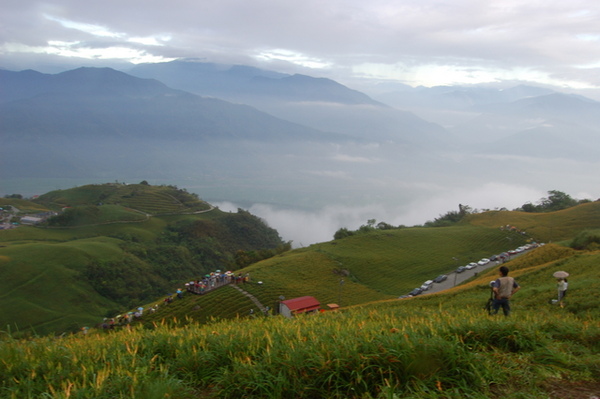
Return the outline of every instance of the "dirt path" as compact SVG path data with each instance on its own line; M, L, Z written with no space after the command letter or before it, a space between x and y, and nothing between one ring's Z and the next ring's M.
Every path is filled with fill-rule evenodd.
M230 285L237 290L238 290L252 300L262 313L266 313L267 311L265 306L261 304L256 297L234 284Z

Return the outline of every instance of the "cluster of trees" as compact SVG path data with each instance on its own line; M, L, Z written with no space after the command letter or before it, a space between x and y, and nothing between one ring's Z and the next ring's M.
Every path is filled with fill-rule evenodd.
M524 204L516 210L527 212L551 212L569 208L583 203L592 202L589 199L579 200L573 198L569 195L563 192L556 190L548 191L548 197L540 199L536 205L529 202Z
M122 240L123 258L116 260L103 260L93 259L83 269L82 276L102 295L125 307L129 307L172 291L174 285L186 280L196 279L209 272L220 269L236 270L251 263L271 257L291 249L291 242L284 243L276 231L268 226L259 218L246 211L239 210L236 214L224 213L212 219L185 218L169 225L155 241L150 242L131 233L121 233L117 231L112 237Z
M461 221L465 217L470 214L474 212L470 206L466 205L459 204L459 211L450 211L445 214L440 216L432 221L428 221L423 225L426 227L444 227L453 225Z
M337 230L334 234L334 240L340 239L351 236L355 235L366 234L373 231L380 230L385 230L405 228L407 226L401 225L396 227L385 222L381 222L377 223L376 219L369 219L365 225L361 225L357 230L350 230L346 228L341 228Z

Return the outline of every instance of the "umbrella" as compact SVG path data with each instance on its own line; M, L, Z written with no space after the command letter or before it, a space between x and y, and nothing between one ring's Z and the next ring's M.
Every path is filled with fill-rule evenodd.
M564 271L558 271L553 274L553 276L556 278L565 278L569 276L569 273Z

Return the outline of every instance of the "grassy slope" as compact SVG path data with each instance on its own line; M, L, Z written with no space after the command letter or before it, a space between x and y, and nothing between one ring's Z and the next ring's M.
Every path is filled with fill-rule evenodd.
M32 213L45 212L49 210L48 208L43 205L32 202L28 200L19 199L11 198L0 198L0 207L6 208L8 205L13 206L23 213Z
M471 215L468 219L468 223L475 225L490 227L497 227L509 224L527 232L541 242L551 242L571 239L580 231L585 228L598 228L600 225L600 202L592 202L564 210L548 213L532 213L508 211L492 211L484 213Z
M107 261L119 260L123 257L122 240L114 237L131 236L142 242L152 242L169 222L183 218L208 219L218 217L219 211L213 211L209 213L190 216L171 216L155 217L140 223L122 223L61 229L43 229L25 226L20 228L1 232L0 263L0 296L5 301L8 310L0 313L0 329L4 330L8 324L13 331L32 327L41 333L64 330L66 326L73 328L96 324L109 309L118 309L120 306L108 301L96 293L93 289L78 278L81 268L92 259Z
M122 240L115 237L134 237L139 242L153 242L169 222L185 218L208 219L218 218L222 213L216 210L203 214L162 216L148 219L143 214L109 202L140 206L145 213L151 211L162 214L178 211L188 212L209 209L209 205L201 201L190 200L186 205L169 195L169 188L140 185L127 186L107 184L86 186L74 189L55 191L41 196L37 203L15 199L3 199L2 205L11 204L22 210L34 211L78 205L99 202L101 196L105 204L99 207L101 211L98 224L73 228L40 228L25 226L0 232L0 294L6 309L0 313L0 330L18 331L31 328L38 333L59 332L87 325L95 325L109 309L119 309L117 305L99 295L87 284L78 277L81 268L91 260L111 261L123 258ZM131 195L134 190L138 193L130 198L123 198Z
M575 235L582 230L600 226L600 203L596 202L548 214L533 214L518 212L488 212L471 216L467 222L452 227L434 228L414 228L377 231L367 235L349 237L344 239L311 245L307 248L298 249L252 265L240 271L251 275L251 283L242 287L258 298L263 305L275 307L281 295L288 299L308 295L314 296L323 304L336 303L346 306L356 305L374 301L396 298L421 285L423 281L453 271L457 266L517 247L532 239L540 240L537 235L544 237L550 230L548 226L562 235L556 237L562 240ZM496 271L492 271L490 276L484 273L480 275L482 290L481 297L485 299L489 293L487 285ZM506 223L527 231L527 235L498 229ZM194 317L194 313L186 313L173 310L166 317L174 316L181 320L187 315ZM219 317L227 317L227 313L219 308ZM235 317L239 312L232 310L228 317ZM346 271L350 275L344 275L339 271ZM554 281L545 281L552 286Z
M513 298L513 315L509 319L499 316L490 318L481 310L489 289L487 284L495 272L491 270L468 283L447 292L403 300L384 300L317 315L289 320L278 317L215 322L202 326L175 327L169 324L154 326L152 330L134 329L110 334L94 331L85 337L77 335L58 340L47 338L25 341L5 341L0 347L0 374L6 376L1 386L8 397L71 396L85 398L137 397L294 398L488 398L492 397L588 399L600 389L600 310L595 299L600 286L598 275L600 252L578 252L550 243L510 262L513 273L524 288ZM548 304L547 299L555 294L555 282L551 274L558 269L571 271L570 292L565 310ZM214 292L219 301L229 297L226 287ZM185 306L186 300L182 300L168 306Z
M454 270L458 264L451 257L458 257L464 264L509 249L509 244L522 244L526 238L515 233L508 234L513 240L506 240L507 233L494 229L470 226L459 226L446 228L417 228L380 231L364 236L354 236L339 240L313 245L308 248L293 251L248 267L242 271L250 273L253 284L247 285L246 289L265 304L271 306L276 302L280 295L290 298L307 295L315 296L322 304L338 303L343 306L358 304L375 300L395 298L408 292L426 280ZM350 275L343 275L338 271L346 271ZM256 281L262 281L263 285L257 285Z
M36 202L44 205L50 208L57 209L68 206L107 204L118 205L151 214L163 214L188 213L210 209L210 204L194 198L186 193L167 186L153 186L137 184L126 185L118 184L103 184L101 185L88 185L73 189L52 191L39 197Z

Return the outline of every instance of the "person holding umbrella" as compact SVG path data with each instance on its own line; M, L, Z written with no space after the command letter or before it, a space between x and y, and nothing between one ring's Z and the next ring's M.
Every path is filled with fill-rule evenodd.
M557 279L558 297L558 302L560 307L564 309L564 303L563 301L567 291L568 287L568 283L567 278L569 275L569 273L562 271L558 271L552 275Z

